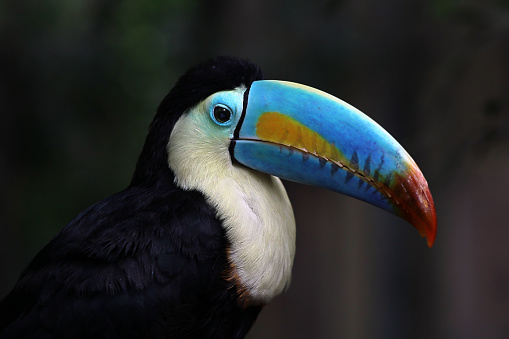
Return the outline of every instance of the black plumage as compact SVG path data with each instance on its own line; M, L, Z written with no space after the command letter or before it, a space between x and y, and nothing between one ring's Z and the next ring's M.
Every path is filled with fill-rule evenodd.
M228 241L215 211L198 191L185 191L174 185L174 176L168 165L167 145L173 126L184 112L215 92L232 89L242 85L248 86L254 81L263 78L258 67L246 61L227 57L222 57L202 63L184 74L162 102L152 123L130 185L124 190L88 208L67 225L31 262L13 289L0 304L0 338L242 338L252 325L262 305L239 305L237 290L225 277L230 264L227 255Z

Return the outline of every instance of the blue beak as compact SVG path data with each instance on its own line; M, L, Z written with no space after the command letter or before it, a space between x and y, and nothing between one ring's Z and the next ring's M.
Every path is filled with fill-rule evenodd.
M331 95L313 88L294 83L278 81L255 81L246 92L243 113L236 128L232 142L231 152L235 160L247 167L291 181L322 187L360 199L402 217L415 226L431 248L436 235L436 214L432 197L423 175L413 160L397 141L373 120L352 106Z

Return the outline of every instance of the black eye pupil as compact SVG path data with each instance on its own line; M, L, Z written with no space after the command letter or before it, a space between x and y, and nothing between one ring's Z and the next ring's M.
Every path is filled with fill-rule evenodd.
M221 106L217 106L215 107L214 108L214 118L220 123L225 123L229 121L231 117L231 113L229 109L225 107Z

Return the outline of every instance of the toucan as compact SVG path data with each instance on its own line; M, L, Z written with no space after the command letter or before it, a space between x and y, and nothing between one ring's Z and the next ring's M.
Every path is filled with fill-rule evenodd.
M289 287L295 250L296 225L291 205L281 179L322 187L360 199L405 219L415 227L431 247L436 237L436 212L428 185L417 165L397 141L366 115L338 98L316 89L295 83L275 80L264 80L260 68L247 60L231 57L217 57L199 64L182 75L157 109L130 183L125 189L89 207L68 224L38 253L0 305L0 338L105 338L243 338L252 326L263 306Z

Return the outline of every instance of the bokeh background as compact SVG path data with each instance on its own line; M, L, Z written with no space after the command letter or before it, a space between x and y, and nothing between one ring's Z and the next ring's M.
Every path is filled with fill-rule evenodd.
M397 218L362 202L323 190L286 182L298 224L297 252L291 289L267 305L247 338L509 338L509 152L509 0L320 0L316 1L238 0L23 0L0 1L0 297L6 294L29 261L66 223L87 206L127 186L149 124L161 99L185 70L203 59L224 54L250 58L262 67L267 78L295 81L330 92L364 111L382 125L409 151L428 179L438 212L438 236L431 250L412 227Z

